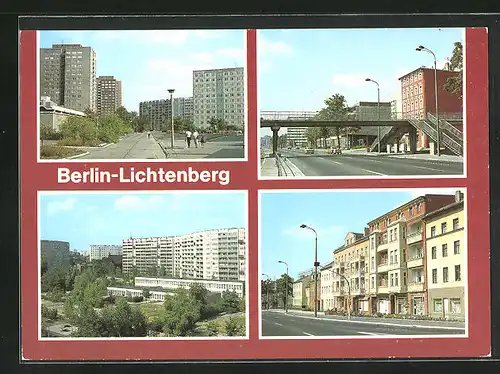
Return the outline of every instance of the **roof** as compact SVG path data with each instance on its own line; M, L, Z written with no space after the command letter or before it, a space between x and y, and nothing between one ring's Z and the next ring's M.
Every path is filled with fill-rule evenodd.
M398 80L400 80L405 77L411 74L420 70L424 71L425 70L429 70L434 71L434 68L429 68L425 66L420 66L422 67L417 68L398 78ZM437 69L438 72L456 73L460 73L451 70Z
M332 259L332 261L328 263L324 266L321 267L321 270L327 269L333 266L334 261Z
M464 200L460 200L460 201L452 203L433 211L426 214L422 217L422 220L430 221L431 219L436 217L449 211L457 209L462 209L464 205Z
M344 244L333 251L333 253L336 253L348 248L349 248L358 244L361 242L366 241L368 240L368 236L360 233L353 233L357 235L361 235L361 236L357 238L357 240L353 243L347 246Z

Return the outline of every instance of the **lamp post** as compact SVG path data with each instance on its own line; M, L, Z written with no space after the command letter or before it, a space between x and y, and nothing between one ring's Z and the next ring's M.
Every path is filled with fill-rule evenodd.
M436 117L437 125L436 129L437 133L437 139L436 143L437 149L437 155L440 156L440 125L439 120L438 99L438 93L437 72L437 61L436 56L433 51L421 45L416 48L416 51L423 51L432 54L432 55L434 59L434 65L435 95Z
M266 304L268 310L269 308L269 284L266 288ZM269 275L263 273L262 276L266 276L267 277L270 282L271 280L271 279Z
M286 262L279 260L278 263L281 263L285 265L286 267L286 271L285 288L285 313L289 312L288 311L288 265Z
M380 135L381 137L380 128L380 94L379 83L376 81L372 79L368 78L366 78L365 81L375 83L377 86L377 100L378 120L378 127L377 125L378 131L378 152L380 155L381 149L381 142Z
M351 293L350 286L350 282L343 274L339 273L335 273L333 268L332 267L332 272L334 276L337 275L344 279L348 287L348 295L347 306L348 320L352 319L351 318L350 313L350 303Z
M317 317L318 307L317 303L318 285L318 277L317 275L319 263L317 260L317 248L318 236L316 230L313 228L304 224L303 224L299 226L301 227L299 228L304 228L313 231L315 235L315 259L314 263L315 273L315 282L314 313L315 317Z
M169 95L170 93L171 112L171 148L174 149L174 114L173 95L175 89L168 89Z

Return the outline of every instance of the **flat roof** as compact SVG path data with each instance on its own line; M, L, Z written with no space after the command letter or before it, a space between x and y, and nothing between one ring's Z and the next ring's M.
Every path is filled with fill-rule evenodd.
M464 200L461 200L457 202L454 202L445 206L433 211L426 214L422 217L422 220L430 221L434 218L449 211L454 210L458 208L459 209L463 208L464 204Z

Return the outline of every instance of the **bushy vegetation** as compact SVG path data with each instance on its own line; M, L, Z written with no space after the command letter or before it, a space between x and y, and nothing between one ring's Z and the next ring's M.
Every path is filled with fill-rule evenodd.
M49 320L54 320L58 318L58 313L57 309L53 308L49 308L43 305L42 304L41 310L41 314L42 318L45 318Z
M40 157L47 159L56 159L65 158L77 155L83 153L82 149L72 148L66 148L61 146L55 145L41 145L40 150Z

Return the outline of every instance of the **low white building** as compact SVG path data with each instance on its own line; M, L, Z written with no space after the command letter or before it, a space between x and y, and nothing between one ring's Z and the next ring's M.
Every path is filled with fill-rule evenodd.
M89 252L89 258L92 262L92 260L97 260L109 257L109 255L122 255L122 246L120 245L90 245L88 252Z
M201 284L210 292L222 294L224 291L235 292L240 297L242 297L244 293L244 282L234 281L205 280L199 279L179 279L159 278L135 277L135 287L148 287L155 288L159 287L166 289L188 288L193 284Z
M43 96L40 101L39 112L40 122L40 126L46 126L56 132L60 132L60 125L64 119L70 116L83 116L87 115L83 112L70 109L57 105L49 99L50 97Z
M138 297L143 296L143 289L134 288L112 287L107 287L108 295L126 297ZM166 295L173 295L176 293L156 290L150 290L148 299L155 301L165 301Z
M333 261L321 268L320 273L321 271L321 288L320 299L321 297L320 310L325 311L333 308L334 304L334 291L333 284L334 282L332 270L333 265Z

